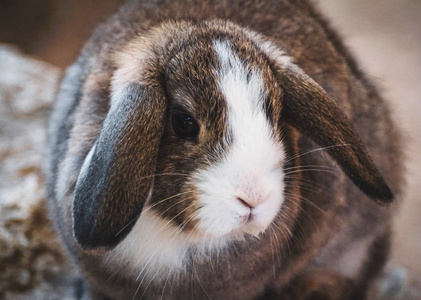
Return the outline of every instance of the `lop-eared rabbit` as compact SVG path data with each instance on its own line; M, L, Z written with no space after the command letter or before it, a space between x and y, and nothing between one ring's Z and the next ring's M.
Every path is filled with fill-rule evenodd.
M391 220L401 188L401 165L400 140L387 107L376 89L361 72L336 33L308 1L277 0L253 1L133 0L123 5L117 13L96 29L77 60L67 71L60 89L50 125L47 165L47 182L51 214L64 246L83 276L86 288L84 296L100 299L362 299L386 261L390 244Z

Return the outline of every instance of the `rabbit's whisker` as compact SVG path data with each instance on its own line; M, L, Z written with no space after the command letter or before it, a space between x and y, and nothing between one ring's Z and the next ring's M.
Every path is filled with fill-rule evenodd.
M305 172L321 172L330 173L334 173L334 171L333 169L327 170L329 169L298 169L300 170L295 170L287 172L285 172L285 176L287 176L291 174Z
M325 169L333 170L334 168L328 166L320 165L298 165L300 166L289 167L284 169L283 171L296 170L306 169L308 168Z
M287 158L286 159L284 162L285 163L291 162L290 161L303 156L316 152L318 152L329 149L339 147L346 147L351 145L349 144L337 144L339 145L334 145L323 147L317 148L307 151L306 152L297 154Z
M152 205L148 206L145 210L141 211L143 212L141 213L146 212L159 205L166 201L167 201L176 197L188 194L195 193L192 191L185 191L187 192L182 192L171 196L157 202Z
M143 282L147 275L148 271L151 267L150 263L153 258L156 254L158 250L158 249L154 251L154 252L150 257L138 275L136 279L136 281L140 279L140 275L141 277L144 272L144 274L141 281L140 282L135 294L132 299L134 299ZM188 209L192 207L194 205L190 205L187 207L174 217L167 222L162 228L160 228L161 231L171 226L172 221L179 215ZM140 299L143 297L146 291L150 284L159 272L160 268L159 267L157 271L155 274L152 279L147 286ZM171 237L172 241L174 239L182 232L183 228L181 228Z
M195 264L194 266L194 261L192 261L193 269L197 280L200 286L209 300L213 300L212 299L207 292L204 287L199 278L199 277Z
M160 174L154 174L146 176L144 176L136 178L136 180L140 181L141 180L152 178L164 176L177 176L184 177L188 177L191 175L180 173L162 173Z
M302 196L300 196L286 192L285 191L284 195L289 197L291 199L301 200L301 201L305 202L310 205L317 209L321 212L326 215L328 215L327 212L320 208L320 207L310 200Z
M158 205L163 203L164 202L176 197L179 196L191 193L194 193L190 191L186 192L185 192L173 195L169 197L159 201L160 202L155 203L151 206L149 206L140 213L144 213L150 210ZM122 232L133 222L138 219L138 216L134 218L123 227L115 236L117 236ZM180 203L185 200L191 198L183 198L170 207L171 208L175 205ZM167 209L165 212L166 212L169 210Z

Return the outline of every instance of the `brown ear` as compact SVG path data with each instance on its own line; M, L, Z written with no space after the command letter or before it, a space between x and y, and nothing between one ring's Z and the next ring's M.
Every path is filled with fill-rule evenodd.
M138 218L152 188L158 150L163 128L166 106L165 95L156 87L149 87L138 84L131 84L112 100L110 110L104 121L98 137L94 145L85 160L79 175L75 189L73 205L73 226L74 234L80 246L85 249L106 248L110 249L117 245L130 231Z
M353 128L350 122L344 113L322 88L299 69L295 70L286 68L281 70L276 71L277 80L284 93L282 102L284 119L309 137L315 142L322 147L329 147L325 149L329 154L339 165L350 179L365 193L377 202L385 204L390 203L393 199L393 195L384 179L368 154L360 138ZM338 147L330 147L328 146L345 145Z

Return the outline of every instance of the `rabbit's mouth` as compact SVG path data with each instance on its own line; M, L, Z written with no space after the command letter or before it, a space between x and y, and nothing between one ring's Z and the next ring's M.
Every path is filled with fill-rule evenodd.
M254 220L255 216L255 212L254 212L253 208L250 208L249 212L243 216L244 223L246 224L250 223Z
M277 169L276 173L271 167L269 172L263 169L255 169L247 174L240 175L240 173L235 172L237 176L231 176L226 171L226 164L230 163L226 161L219 166L215 166L206 171L202 171L199 175L195 176L196 180L195 186L198 194L197 200L198 204L196 210L193 214L193 236L203 242L217 238L224 238L228 240L243 238L247 234L257 236L268 228L279 213L283 200L283 194L284 186L282 169ZM208 183L216 183L211 185Z

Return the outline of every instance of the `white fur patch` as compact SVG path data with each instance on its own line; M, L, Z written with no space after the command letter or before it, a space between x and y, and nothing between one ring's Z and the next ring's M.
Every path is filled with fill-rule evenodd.
M343 231L330 241L328 245L323 249L315 260L315 268L325 268L351 279L358 279L362 269L366 262L366 260L369 256L369 252L374 240L373 236L369 236L348 244L350 233L349 231ZM341 249L339 253L337 249Z
M263 81L259 72L244 64L231 50L228 42L219 41L214 43L214 47L220 62L220 69L216 70L219 87L227 102L228 110L229 130L232 134L233 142L230 146L228 155L219 163L206 170L200 171L193 176L196 185L200 193L199 200L200 209L197 217L198 229L204 236L215 237L224 237L229 239L241 237L246 233L256 236L270 225L278 213L283 200L282 194L284 189L282 168L281 163L284 157L284 151L276 140L273 132L263 108L263 102L265 98L265 91ZM241 198L253 206L253 219L248 223L247 219L250 209L241 203L237 198Z
M78 177L78 180L83 180L84 178L87 174L89 166L91 163L92 158L96 148L96 142L90 150L88 154L85 159Z
M107 260L113 263L109 267L116 268L120 267L125 270L129 269L141 282L143 277L151 277L157 275L160 277L165 274L184 270L185 265L184 263L185 255L188 249L189 243L186 234L169 222L155 215L152 211L145 207L144 210L131 231L125 239L113 250L108 254Z
M154 213L150 208L150 206L146 206L133 228L124 240L115 248L106 255L105 262L109 267L117 273L123 270L132 274L140 284L146 278L153 278L158 281L166 280L171 276L177 275L184 272L189 262L189 254L193 255L197 258L204 259L208 259L212 255L225 248L227 244L225 239L212 238L205 240L199 240L183 231L171 222L163 219Z
M276 61L279 65L292 70L300 74L304 72L297 66L297 65L293 63L293 58L285 54L285 52L278 47L272 42L266 39L261 35L255 32L247 31L247 34L250 39L255 42L256 46L270 57Z
M369 255L370 246L372 245L373 241L371 238L366 238L350 245L348 251L341 258L337 263L337 268L335 268L338 272L346 277L351 278L356 278L360 273L363 266L366 262L365 260Z

